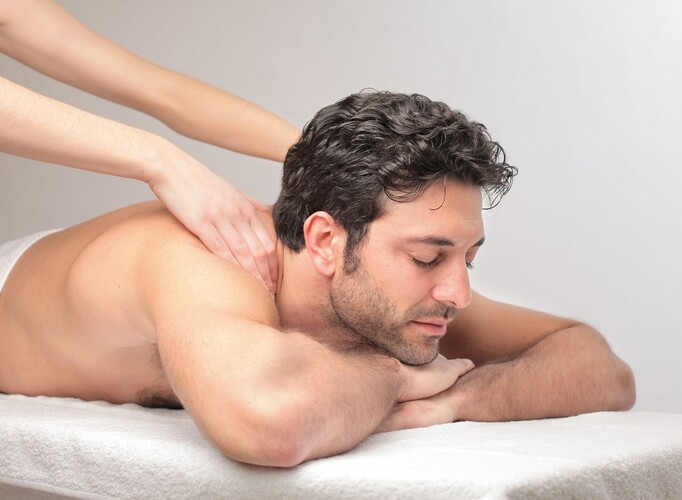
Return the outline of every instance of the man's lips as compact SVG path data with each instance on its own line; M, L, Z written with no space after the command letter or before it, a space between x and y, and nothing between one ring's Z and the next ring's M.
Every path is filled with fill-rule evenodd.
M424 330L431 335L443 335L446 333L448 321L442 318L436 319L426 319L412 322L421 329Z

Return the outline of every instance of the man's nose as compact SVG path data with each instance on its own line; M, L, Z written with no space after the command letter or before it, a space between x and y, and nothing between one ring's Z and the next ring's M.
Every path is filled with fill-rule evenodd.
M450 302L456 309L462 309L466 307L470 304L472 296L468 270L465 263L458 264L447 269L441 277L440 281L433 289L433 298L443 303Z

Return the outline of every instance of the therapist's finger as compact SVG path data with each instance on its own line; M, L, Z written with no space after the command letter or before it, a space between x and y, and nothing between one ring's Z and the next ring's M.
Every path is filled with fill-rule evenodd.
M232 223L219 223L216 227L228 245L229 249L239 265L262 282L269 291L273 291L273 284L271 279L265 250L259 239L255 235L250 225L243 220Z
M261 219L256 216L251 222L251 227L255 236L259 241L264 251L264 255L263 259L268 270L270 281L272 285L272 291L274 294L277 284L277 262L276 245ZM257 262L258 262L259 258L258 256L254 254ZM262 265L260 269L264 268Z
M267 212L271 212L271 206L265 204L245 193L242 193L242 196L250 203L254 206L256 210Z
M270 276L274 288L273 293L276 290L278 277L277 270L277 263L276 244L261 219L255 211L250 220L251 225L254 232L261 242L266 252ZM256 210L268 213L272 213L272 206L264 204L258 200L242 192L242 195Z
M197 236L208 249L212 253L226 260L238 264L237 260L232 253L227 243L216 227L212 224L206 224L200 230L196 230L188 225L187 227Z
M248 225L240 221L235 224L235 228L239 231L246 244L248 245L259 272L268 289L271 293L275 293L276 273L276 260L275 245L265 227L265 226L254 210L253 217L248 221Z
M252 251L253 256L265 282L269 290L274 294L276 290L277 282L277 264L276 245L261 218L258 214L258 211L270 212L270 208L257 200L245 194L242 194L243 198L250 204L246 207L242 206L242 211L243 217L239 218L234 221L235 228L240 232ZM244 220L250 225L250 229L244 226ZM268 277L263 273L268 272ZM256 239L252 239L253 234Z

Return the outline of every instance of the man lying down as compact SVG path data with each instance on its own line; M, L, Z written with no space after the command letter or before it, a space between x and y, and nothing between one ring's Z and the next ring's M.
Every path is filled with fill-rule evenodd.
M516 169L505 163L502 148L491 140L484 127L439 102L424 97L379 92L352 95L318 112L286 157L281 192L272 214L261 214L277 241L279 280L274 298L245 270L215 256L156 202L140 203L38 239L21 254L21 241L10 244L19 255L0 293L0 391L10 394L43 395L187 409L207 436L228 456L243 462L284 467L349 450L372 433L462 420L495 421L565 416L586 412L629 409L635 398L632 372L610 349L600 334L585 324L489 300L471 290L467 271L484 241L483 199L496 201L509 190Z

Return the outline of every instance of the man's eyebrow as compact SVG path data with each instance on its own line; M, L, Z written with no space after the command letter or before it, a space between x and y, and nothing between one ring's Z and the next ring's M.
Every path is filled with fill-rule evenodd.
M432 236L426 236L420 237L409 238L406 243L418 243L427 244L435 246L440 246L455 247L455 242L450 239ZM485 241L485 237L483 237L472 246L479 247L483 245Z

